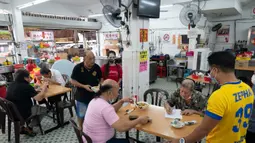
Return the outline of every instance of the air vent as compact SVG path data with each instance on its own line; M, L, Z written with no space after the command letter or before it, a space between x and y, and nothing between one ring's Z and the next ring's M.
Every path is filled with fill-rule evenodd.
M24 12L23 10L22 15L25 16L33 17L42 18L54 19L65 20L80 21L84 21L97 22L96 19L91 19L90 17L90 19L82 17L78 17L64 16L49 14L36 13L30 12Z

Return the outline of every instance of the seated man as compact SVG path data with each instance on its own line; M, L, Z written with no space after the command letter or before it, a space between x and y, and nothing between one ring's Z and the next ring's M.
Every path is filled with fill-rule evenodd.
M175 91L165 103L164 106L167 113L170 114L172 113L172 108L175 106L176 109L180 109L184 112L181 113L184 115L189 115L196 114L203 115L202 111L205 109L206 103L207 101L204 95L200 92L194 90L194 88L195 84L193 80L189 79L185 79L182 83L180 88Z
M117 98L118 96L119 84L115 81L110 79L106 79L103 83L99 91L93 100L89 103L86 115L84 121L83 126L83 130L87 135L91 137L93 143L128 143L129 141L125 139L120 139L114 138L114 128L118 131L123 132L127 131L135 127L136 125L141 124L147 124L149 121L149 117L145 116L141 116L136 119L131 121L127 118L120 118L117 114L118 111L122 106L124 102L133 102L133 100L129 98L125 98L119 101L113 105L109 104L109 100L110 101Z
M49 69L45 67L41 68L40 72L43 77L44 77L44 81L48 81L49 83L58 85L65 86L65 84L66 84L64 79L63 77L59 71L54 69Z

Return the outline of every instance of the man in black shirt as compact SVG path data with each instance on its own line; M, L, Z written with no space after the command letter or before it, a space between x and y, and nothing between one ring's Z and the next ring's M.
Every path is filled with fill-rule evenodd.
M95 57L93 53L94 52L88 51L85 54L84 58L84 62L81 63L76 65L73 70L71 77L72 78L71 83L75 86L77 87L76 100L77 113L78 121L79 128L82 129L83 122L84 118L89 102L92 100L95 93L91 90L91 87L96 86L100 85L99 84L102 80L102 73L100 67L96 64L95 63Z

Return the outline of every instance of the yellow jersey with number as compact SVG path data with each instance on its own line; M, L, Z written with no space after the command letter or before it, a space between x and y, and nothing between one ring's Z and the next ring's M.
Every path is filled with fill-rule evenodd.
M209 117L219 121L215 128L210 132L206 138L206 143L246 143L245 138L246 133L248 128L249 119L251 115L253 107L254 98L254 94L251 88L246 84L240 81L236 82L227 83L221 86L221 88L214 92L209 99L207 109L205 113Z

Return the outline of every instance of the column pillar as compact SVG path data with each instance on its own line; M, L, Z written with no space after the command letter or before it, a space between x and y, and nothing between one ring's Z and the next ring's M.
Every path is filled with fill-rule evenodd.
M23 25L22 12L21 10L17 8L14 0L11 0L11 7L12 17L13 23L12 28L15 40L15 42L25 42L24 29ZM22 47L22 46L16 50L17 54L21 54L21 57L18 56L19 61L24 58L28 56L28 52L26 47ZM22 43L21 45L23 45ZM21 59L19 59L20 57Z
M139 100L143 100L143 95L146 90L149 89L149 57L149 46L148 39L149 23L149 19L147 18L139 18L137 15L137 9L133 8L132 11L132 15L130 21L129 30L130 28L130 43L131 45L127 48L125 48L122 56L123 76L123 95L125 96L129 96L138 95ZM140 55L144 56L146 57L140 57L142 56ZM142 54L140 53L143 52Z
M189 45L189 51L193 51L195 52L196 47L197 41L196 39L198 35L197 32L197 30L195 29L190 29L192 30L188 31ZM195 61L196 63L196 59L195 57L188 57L188 69L196 70L196 66ZM195 54L194 52L194 56L195 56Z

